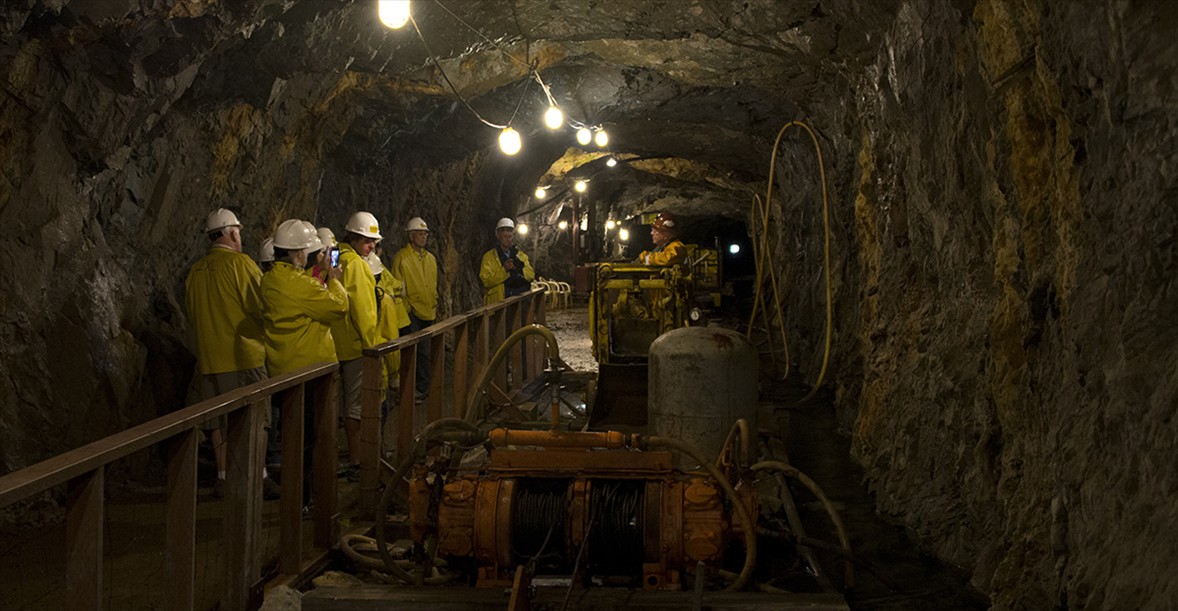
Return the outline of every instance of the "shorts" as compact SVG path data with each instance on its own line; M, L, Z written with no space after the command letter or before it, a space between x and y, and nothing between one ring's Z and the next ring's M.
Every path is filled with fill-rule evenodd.
M341 412L343 417L357 420L361 419L361 406L363 371L363 357L340 362L340 378L342 394Z
M214 374L198 374L199 378L197 382L198 400L203 401L211 399L241 387L265 380L268 376L264 367ZM206 431L227 428L228 419L226 414L202 423L201 429ZM270 409L265 409L264 426L269 429L271 421Z

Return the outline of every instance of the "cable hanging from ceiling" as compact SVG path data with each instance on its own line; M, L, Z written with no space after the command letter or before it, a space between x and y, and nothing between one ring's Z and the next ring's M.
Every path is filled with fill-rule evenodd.
M472 106L453 83L432 51L412 13L410 0L378 0L378 17L385 26L394 29L399 29L411 23L429 59L448 87L464 106L481 122L489 127L500 130L499 143L501 150L508 155L516 155L522 148L522 137L512 125L528 93L530 81L535 81L543 92L548 106L543 118L545 126L551 130L558 130L566 124L576 130L576 141L582 146L588 146L591 142L601 149L605 149L609 142L609 135L603 127L567 117L552 93L550 85L544 82L538 68L539 60L523 60L511 54L496 41L491 39L459 16L439 0L432 1L461 24L514 62L526 68L529 74L516 106L506 124L501 124L488 120Z

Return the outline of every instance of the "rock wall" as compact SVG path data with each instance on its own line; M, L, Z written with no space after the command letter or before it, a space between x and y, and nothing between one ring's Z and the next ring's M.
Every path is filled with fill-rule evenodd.
M1171 32L1176 12L1166 5L982 1L975 3L906 2L884 31L878 61L855 82L857 126L831 138L849 145L834 156L835 184L852 187L839 205L854 215L848 225L836 224L836 328L835 356L840 410L881 510L904 520L938 556L974 571L974 583L1001 609L1087 608L1166 609L1178 607L1178 587L1165 576L1178 548L1178 448L1178 296L1175 291L1178 215L1174 194L1178 108ZM820 276L813 266L782 269L808 290L793 307L808 312L821 296ZM791 203L809 231L816 231L813 199ZM799 238L811 263L822 252L819 240ZM821 334L810 315L807 337Z

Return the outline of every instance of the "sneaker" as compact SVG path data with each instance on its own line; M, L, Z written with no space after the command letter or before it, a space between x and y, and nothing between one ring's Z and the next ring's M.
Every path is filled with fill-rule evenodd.
M312 505L305 505L302 509L302 520L310 520L312 517L313 509Z
M263 500L274 500L280 498L280 486L272 479L268 477L263 479Z
M218 478L215 482L212 488L212 497L219 499L224 498L225 494L225 480Z
M357 464L352 464L341 471L341 477L344 477L349 482L355 483L360 481L360 466Z

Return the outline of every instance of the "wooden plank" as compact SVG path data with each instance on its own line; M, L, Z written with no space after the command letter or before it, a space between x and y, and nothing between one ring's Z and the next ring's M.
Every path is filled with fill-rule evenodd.
M261 414L262 404L253 404L228 415L226 496L224 502L224 554L226 578L224 602L228 609L246 609L248 604L250 589L259 576L257 556L259 522L254 519L261 501L261 465L258 460L258 446L263 435Z
M312 517L314 533L313 540L315 547L331 548L339 541L338 516L337 442L336 435L340 401L340 377L338 370L328 378L318 381L314 388L314 439L312 475Z
M384 368L383 357L364 356L363 361L359 454L361 507L366 511L374 509L379 496L379 471L381 423L380 406L384 395L383 386Z
M67 608L74 610L98 610L102 608L103 598L102 592L104 528L104 466L72 479L69 483L66 526L67 530L66 539L67 544L66 591Z
M441 417L443 403L446 399L446 349L445 334L438 334L431 339L430 352L430 381L429 396L427 400L427 422L433 422Z
M164 589L166 609L193 610L195 602L195 537L199 432L194 428L179 435L169 443L167 504L166 511L164 580L169 586Z
M0 477L0 508L38 493L169 438L174 437L211 419L227 414L248 404L260 393L267 394L295 386L338 369L338 363L327 363L314 365L237 389L214 398L168 414L20 470Z
M541 368L542 357L544 350L541 337L537 335L531 335L524 341L524 360L523 375L521 379L521 387L538 375ZM521 326L525 327L534 323L535 315L535 303L543 301L543 295L530 295L521 311Z
M463 418L468 396L468 390L471 382L470 377L470 337L472 330L472 322L468 322L455 329L454 360L453 390L454 394L452 415L459 418Z
M305 435L304 425L305 385L284 392L281 398L282 447L281 451L282 465L281 491L279 507L280 540L279 545L279 570L284 573L294 573L298 571L302 558L303 529L302 524L302 505L304 461L303 450Z
M508 333L507 310L503 309L496 312L493 318L493 326L490 338L489 350L492 356L495 354L504 342ZM505 366L500 366L497 371L491 372L490 381L494 383L502 389L509 389L507 369Z
M400 397L396 410L397 425L396 429L397 441L396 448L398 465L408 455L414 434L415 379L417 363L417 346L415 345L401 351L401 384Z
M509 357L507 361L510 365L510 384L504 388L514 392L523 386L523 378L525 374L523 366L523 342L517 342L510 350ZM508 306L507 311L507 336L509 336L521 327L521 303L517 302Z

